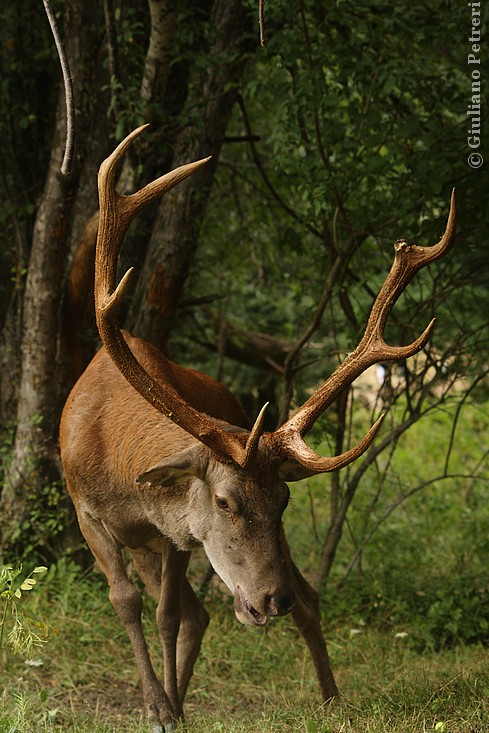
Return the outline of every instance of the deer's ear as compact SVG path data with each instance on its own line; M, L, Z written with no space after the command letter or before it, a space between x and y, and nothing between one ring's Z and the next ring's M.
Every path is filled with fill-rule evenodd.
M202 444L197 443L185 449L172 455L143 472L136 477L135 483L140 485L147 483L153 486L169 486L177 484L190 477L196 477L203 480L205 476L208 464L208 452Z

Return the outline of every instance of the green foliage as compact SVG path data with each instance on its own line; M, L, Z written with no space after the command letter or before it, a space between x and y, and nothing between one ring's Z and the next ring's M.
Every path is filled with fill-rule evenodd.
M69 501L64 483L60 481L51 481L44 479L36 492L27 485L26 494L28 498L27 510L25 514L9 531L8 549L10 553L15 553L23 562L28 561L32 555L41 551L45 556L52 559L60 554L58 546L61 535L66 530L70 520ZM42 476L42 466L37 469Z
M30 558L42 549L44 560L48 557L52 559L59 554L58 547L60 537L69 524L70 511L68 503L69 501L64 483L58 480L50 480L53 471L45 471L43 463L32 456L26 463L26 469L30 471L30 477L42 477L38 487L34 487L33 482L25 481L24 489L27 500L26 510L21 517L17 514L2 537L4 553L17 557L20 562L30 562ZM15 424L8 424L0 434L0 486L4 485L12 455L15 428ZM32 425L41 425L43 417L35 414L32 418ZM5 521L3 528L7 527Z
M12 450L15 433L15 424L11 423L0 428L0 484L3 484L7 469L11 459L11 450Z
M428 413L404 434L393 454L380 456L375 466L364 474L349 512L323 601L328 624L333 627L349 619L354 628L372 627L407 634L407 643L416 649L440 649L463 643L489 643L489 574L487 563L489 548L489 512L487 504L488 465L487 454L481 454L481 443L485 444L488 428L487 403L475 398L460 414L456 431L452 433L455 405L445 403ZM316 577L320 564L320 552L330 521L329 478L321 475L294 487L290 507L285 516L288 537L303 568ZM344 495L360 464L342 471L339 476L340 496ZM352 419L360 433L366 429L358 411ZM332 447L324 440L320 450L326 454Z
M117 55L117 68L110 68L110 101L107 114L115 120L114 138L119 143L128 132L144 123L143 104L140 93L140 82L144 61L145 44L144 40L145 30L139 10L127 4L120 8L116 8L114 13L113 24L115 48L111 52Z
M460 152L466 148L465 113L469 92L464 51L470 15L465 6L448 9L444 3L426 8L403 1L394 7L383 0L346 7L344 3L278 2L266 9L267 45L251 62L241 92L249 123L245 124L242 108L237 109L229 132L235 139L258 136L253 148L245 142L225 145L188 290L188 297L220 295L219 311L243 325L294 342L309 323L337 253L345 258L321 326L302 358L309 365L296 376L298 403L308 388L327 374L332 352L350 352L364 325L375 294L392 263L392 242L401 237L427 245L436 242L444 228L451 188L456 185L459 197L458 248L450 260L415 278L390 322L388 335L392 343L406 343L435 313L439 322L432 343L444 353L458 345L468 361L487 347L487 288L487 264L479 251L489 204L482 194L482 177L470 169ZM195 365L202 357L201 343L213 338L204 315L197 314L197 327L189 336L181 320L174 343L178 358ZM239 367L225 363L227 381L245 395L260 376L247 377ZM210 358L205 368L218 370Z
M33 720L37 730L52 730L52 724L59 709L55 708L50 708L46 706L46 691L40 690L36 698L25 693L17 692L12 692L11 696L13 704L13 711L7 715L0 715L0 733L26 733L26 731L33 729Z
M32 576L46 572L47 568L43 566L37 566L27 575L23 574L21 564L17 567L9 566L0 566L0 597L1 601L0 610L1 614L0 627L0 653L5 641L13 652L23 656L32 654L33 649L43 644L46 640L46 626L26 614L23 610L20 602L24 593L32 591L38 580Z

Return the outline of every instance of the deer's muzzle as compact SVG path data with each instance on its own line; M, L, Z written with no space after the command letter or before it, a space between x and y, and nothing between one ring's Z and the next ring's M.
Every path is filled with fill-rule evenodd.
M264 600L264 607L265 613L261 612L254 607L247 598L240 587L237 585L234 596L234 608L237 619L242 623L246 625L254 625L261 626L266 624L269 616L280 616L288 614L294 608L294 599L290 591L282 594L267 595Z

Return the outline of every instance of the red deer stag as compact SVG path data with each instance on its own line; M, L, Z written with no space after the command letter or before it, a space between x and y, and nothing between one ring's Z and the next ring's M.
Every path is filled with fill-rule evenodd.
M127 631L139 669L146 710L155 730L172 730L182 716L182 705L209 618L185 577L192 549L202 545L211 564L234 595L235 614L243 624L264 625L270 617L291 613L310 650L324 701L338 695L321 629L317 594L301 575L290 556L280 520L290 498L286 482L338 469L359 457L371 444L380 425L379 419L357 446L336 457L320 457L303 440L319 416L361 372L379 360L407 358L420 350L428 340L434 322L411 344L400 348L387 345L382 334L393 304L418 270L441 257L452 246L455 218L454 196L445 233L437 245L427 248L396 242L394 264L374 304L365 333L356 349L290 419L274 432L263 432L263 409L253 426L227 388L201 373L172 363L152 345L120 330L116 316L131 270L116 285L117 258L126 230L138 211L204 165L206 160L182 166L126 197L115 192L116 168L126 151L145 126L131 133L102 164L99 173L100 219L96 259L95 291L97 324L104 345L72 390L63 412L60 433L62 462L83 535L108 579L111 601ZM161 684L150 661L141 624L141 596L127 576L121 549L128 550L147 590L157 599L156 619L164 655L164 680Z

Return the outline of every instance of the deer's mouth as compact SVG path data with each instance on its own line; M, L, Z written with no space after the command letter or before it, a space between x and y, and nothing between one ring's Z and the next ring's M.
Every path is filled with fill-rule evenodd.
M267 615L261 613L256 609L252 605L248 600L239 586L237 585L234 596L234 608L237 619L242 623L248 625L254 625L261 626L266 624L268 619Z

